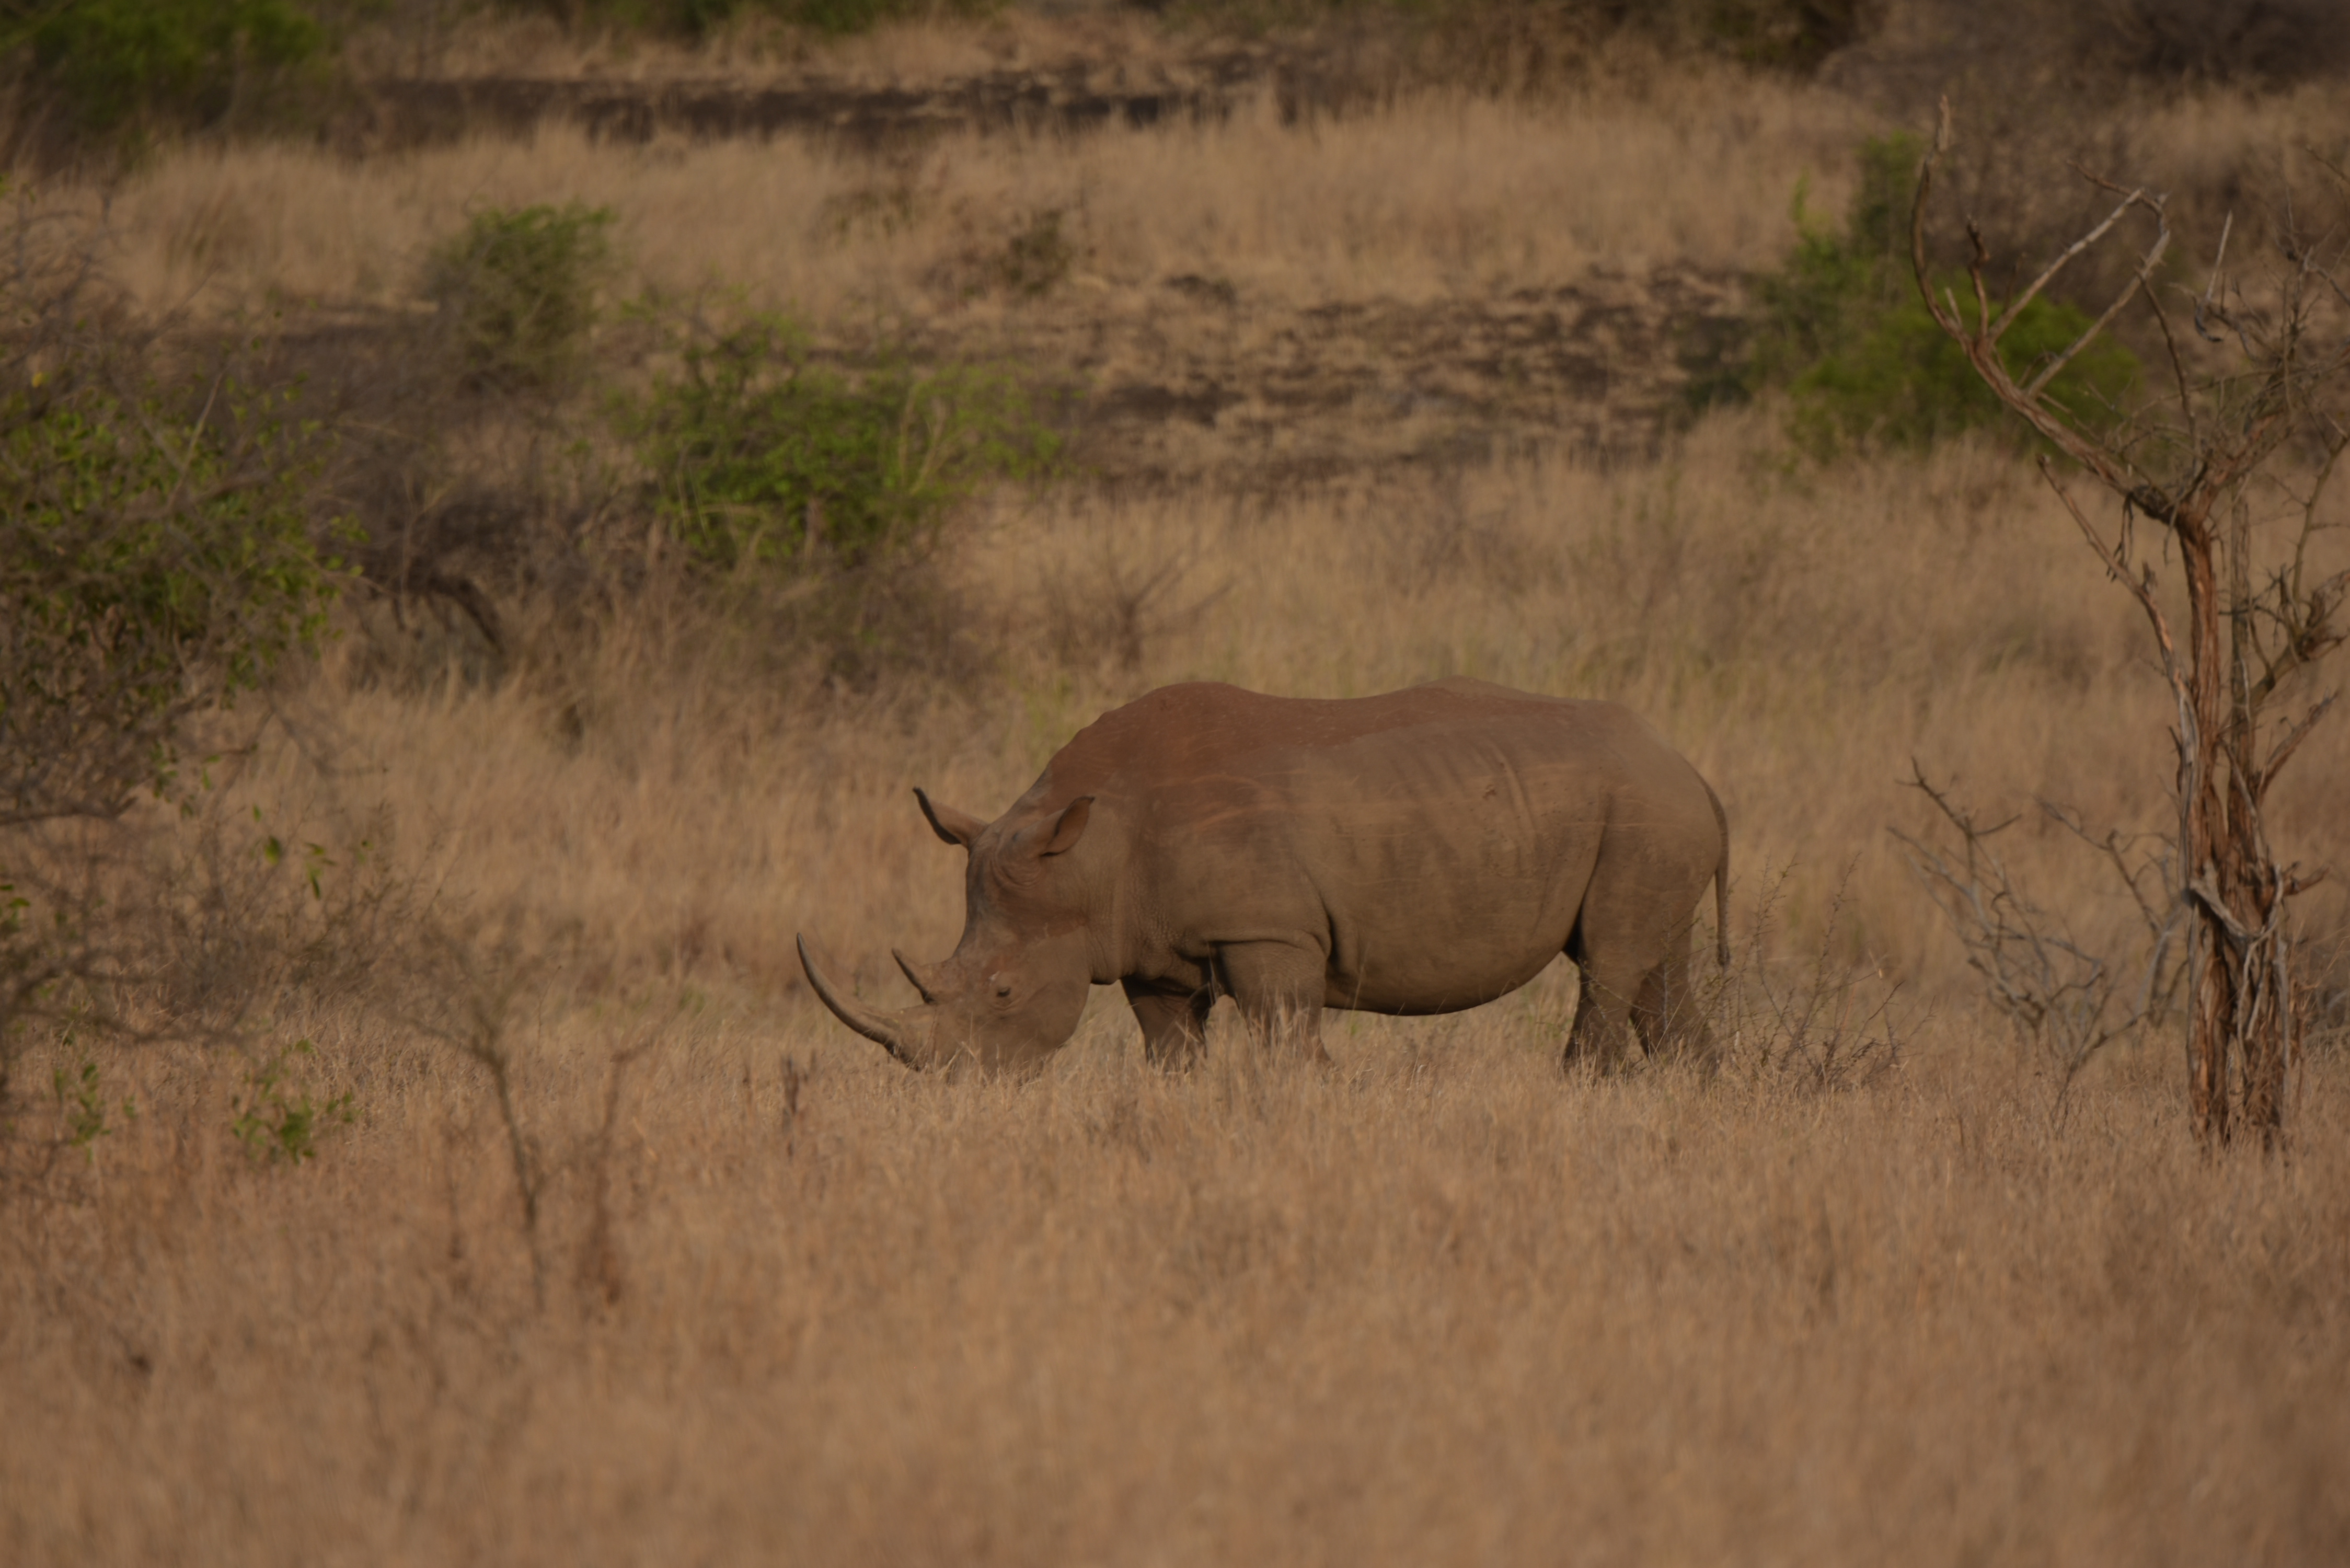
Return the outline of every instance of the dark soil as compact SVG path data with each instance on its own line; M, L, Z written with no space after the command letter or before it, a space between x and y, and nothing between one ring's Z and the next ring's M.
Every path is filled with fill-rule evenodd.
M1149 312L1087 313L1080 295L1021 310L981 334L933 330L939 350L966 354L1011 351L1073 389L1068 415L1077 461L1104 476L1141 478L1221 470L1277 482L1399 464L1440 466L1555 445L1617 458L1648 457L1688 412L1701 347L1734 329L1742 296L1737 277L1671 265L1636 275L1592 275L1575 283L1482 299L1342 303L1279 311L1254 305L1225 285L1184 275L1166 280Z
M1272 90L1284 119L1343 109L1361 94L1361 84L1330 73L1321 63L1267 46L1232 45L1202 51L1169 67L1130 67L1082 60L1046 68L1004 68L922 88L859 87L813 77L787 86L746 87L714 81L653 83L504 78L382 79L369 84L354 99L331 135L356 151L394 151L486 134L521 137L548 124L578 125L593 139L643 144L660 135L703 140L788 134L822 136L869 151L951 131L1083 131L1113 123L1139 126L1222 119L1259 90Z

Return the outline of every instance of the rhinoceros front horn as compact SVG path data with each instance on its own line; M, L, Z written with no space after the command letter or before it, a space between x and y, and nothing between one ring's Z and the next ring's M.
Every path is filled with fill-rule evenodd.
M797 937L795 941L804 971L819 999L840 1021L858 1033L882 1045L895 1059L910 1067L918 1066L911 1049L915 1032L904 1013L894 1014L865 1006L837 989L825 975L812 955L805 937Z

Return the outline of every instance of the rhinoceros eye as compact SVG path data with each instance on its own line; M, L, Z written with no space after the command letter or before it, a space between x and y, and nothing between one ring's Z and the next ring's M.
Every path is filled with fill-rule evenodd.
M999 977L994 981L994 993L998 999L1007 998L1012 994L1014 988L1009 980Z

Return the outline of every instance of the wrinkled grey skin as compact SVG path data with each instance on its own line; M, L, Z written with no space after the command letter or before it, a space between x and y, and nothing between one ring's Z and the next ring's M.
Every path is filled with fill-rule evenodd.
M1180 1065L1199 1053L1213 999L1232 995L1253 1027L1291 1029L1315 1055L1323 1008L1424 1015L1473 1007L1522 987L1564 950L1581 969L1582 997L1565 1060L1614 1064L1636 1033L1648 1052L1686 1051L1710 1060L1714 1045L1688 993L1694 911L1711 879L1720 927L1726 913L1727 822L1709 784L1644 722L1616 704L1535 696L1478 681L1451 680L1377 697L1334 701L1273 698L1211 682L1162 688L1083 729L1003 817L987 824L915 794L938 836L968 850L966 928L952 957L930 969L896 955L922 1003L896 1012L866 1007L832 984L801 940L802 963L816 992L843 1022L910 1066L1033 1070L1074 1033L1092 984L1122 984L1154 1063Z

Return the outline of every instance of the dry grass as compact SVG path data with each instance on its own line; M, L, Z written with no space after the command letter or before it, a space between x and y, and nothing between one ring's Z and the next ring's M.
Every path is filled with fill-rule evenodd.
M974 635L1003 659L995 682L962 692L893 691L816 704L806 676L770 670L752 681L734 646L649 613L615 618L582 651L553 633L527 677L485 691L451 677L424 698L345 676L318 699L346 749L331 795L351 821L384 815L442 845L430 877L485 908L525 905L587 930L588 949L629 981L693 979L700 964L771 992L795 984L792 933L816 928L881 983L889 943L943 953L961 927L960 877L910 804L914 784L987 816L1009 803L1074 731L1105 708L1174 680L1217 679L1292 694L1355 696L1461 672L1531 690L1615 696L1650 715L1717 784L1733 820L1745 904L1760 901L1768 868L1794 869L1779 916L1799 946L1814 941L1847 869L1843 950L1927 984L1937 1005L1970 993L1885 829L1931 819L1900 786L1913 757L2002 815L2041 795L2076 806L2090 824L2158 829L2166 820L2165 696L2139 658L2135 606L2107 585L2032 471L1988 443L1820 473L1779 471L1766 418L1711 421L1660 465L1617 469L1555 456L1430 479L1404 474L1269 497L1205 483L1137 495L1077 487L1034 499L1007 494L953 541L941 572L961 586ZM2313 864L2342 854L2333 782L2350 763L2350 727L2328 727L2278 790L2275 831ZM2061 833L2027 825L2015 865L2040 886L2119 920L2126 910ZM323 794L302 752L282 747L252 781L274 820L289 821ZM2332 920L2337 895L2318 892L2312 911Z
M1095 1033L1067 1071L1027 1089L917 1082L828 1036L810 1044L706 1018L667 1022L652 1059L624 1082L610 1160L568 1173L541 1222L545 1305L482 1091L446 1071L372 1085L369 1123L298 1174L244 1169L201 1101L114 1141L74 1203L16 1204L5 1280L7 1546L12 1561L312 1561L1324 1562L1496 1561L2323 1563L2350 1544L2339 1459L2349 1438L2341 1082L2329 1065L2300 1161L2200 1163L2158 1075L2116 1083L2058 1142L1991 1058L1825 1099L1663 1079L1567 1087L1507 1017L1367 1030L1332 1075L1235 1060L1168 1081ZM560 1018L525 1077L536 1137L579 1140L600 1112L604 1054L636 1025ZM777 1053L814 1049L795 1125L785 1118ZM614 1252L595 1250L590 1192L609 1182Z
M2294 1160L2200 1162L2182 1125L2174 1048L2159 1041L2100 1060L2058 1129L2048 1076L1978 1011L1882 829L1919 816L1894 783L1913 752L2002 803L2038 788L2129 821L2158 816L2159 705L2120 654L2127 621L2008 458L1980 449L1795 485L1754 470L1730 425L1654 472L1544 466L1261 506L1208 494L1008 508L965 548L1009 627L1045 627L1097 571L1196 561L1180 593L1223 592L1127 670L1010 632L1017 680L999 700L791 717L795 702L621 628L565 689L320 690L347 746L332 794L290 747L273 748L234 788L286 822L380 806L456 950L406 972L418 942L394 932L370 1003L265 997L266 1041L318 1040L315 1093L354 1092L363 1115L307 1168L255 1169L225 1131L243 1062L153 1052L109 1061L109 1087L146 1107L136 1124L13 1184L0 1336L9 1408L0 1537L12 1561L303 1560L1336 1561L2325 1561L2342 1550L2350 1192L2339 1054L2320 1054ZM954 935L956 869L906 801L915 781L982 812L998 808L1076 722L1130 690L1195 674L1298 691L1365 691L1460 669L1552 690L1616 691L1655 713L1721 785L1737 826L1741 940L1782 865L1781 929L1754 961L1799 994L1836 883L1850 871L1840 943L1912 981L1905 1066L1843 1090L1763 1070L1767 1016L1722 1081L1562 1082L1565 978L1455 1020L1339 1020L1328 1073L1259 1060L1229 1036L1193 1077L1152 1075L1108 993L1051 1072L1028 1086L910 1080L810 1006L789 973L789 934L818 929L881 987L885 942L941 952ZM528 1227L489 1080L433 1030L497 1002L539 1214ZM2339 727L2278 816L2289 840L2338 857ZM2025 849L2047 897L2100 917L2087 862L2053 840ZM558 711L585 693L596 717L572 737ZM23 1153L63 1125L36 1109ZM641 1046L609 1102L615 1053Z
M1799 175L1838 156L1849 138L1849 113L1782 87L1729 79L1685 88L1666 105L1603 99L1548 108L1430 96L1377 117L1314 130L1284 129L1268 100L1225 124L1066 137L957 137L879 162L797 140L617 149L553 128L525 145L486 141L362 163L294 147L184 153L166 160L112 198L122 277L151 310L192 302L200 313L257 309L274 296L335 306L399 306L414 300L423 254L477 207L578 201L616 210L619 241L643 286L682 293L715 285L824 320L1002 306L962 297L970 252L999 244L1027 213L1060 209L1082 250L1075 286L1088 311L1180 275L1223 279L1252 303L1293 305L1375 296L1414 299L1552 286L1602 264L1639 268L1665 260L1731 267L1779 252L1790 236L1787 199Z
M358 1104L309 1166L256 1166L227 1131L252 1059L167 1047L99 1054L108 1096L141 1114L77 1150L66 1106L20 1093L0 1175L0 1557L11 1563L801 1560L823 1562L2333 1562L2350 1551L2350 1141L2340 1045L2317 1052L2294 1158L2200 1160L2187 1136L2175 1044L2155 1039L2100 1057L2058 1121L2046 1067L1987 1013L1885 830L1929 817L1898 785L1913 756L2002 814L2044 794L2100 824L2160 827L2168 744L2135 624L2027 467L1989 444L1821 471L1788 468L1765 414L1710 421L1650 466L1547 456L1267 491L1242 469L1172 484L1000 495L950 539L942 562L995 669L959 688L825 695L734 628L624 606L585 639L516 607L514 677L387 681L358 624L216 796L231 861L268 831L328 846L326 899L283 875L271 919L323 930L361 836L401 890L367 941L373 981L328 992L255 969L244 1002L253 1052L316 1040L296 1087ZM958 863L917 820L909 785L989 815L1099 709L1178 678L1343 696L1457 672L1635 704L1717 782L1733 820L1743 996L1858 971L1862 1007L1898 983L1899 1065L1822 1085L1767 1067L1788 1031L1755 1012L1724 1077L1562 1081L1566 977L1455 1019L1334 1021L1329 1071L1262 1059L1225 1036L1194 1075L1155 1075L1110 994L1031 1085L916 1081L815 1009L793 972L792 933L817 931L874 994L891 943L935 956L959 928ZM796 147L600 151L562 136L350 167L283 150L173 161L116 202L123 267L145 299L402 298L418 253L473 200L613 202L646 279L681 288L712 273L821 313L910 305L957 236L955 211L1083 198L1106 292L1192 270L1303 306L1378 291L1499 291L1610 257L1735 262L1783 233L1787 186L1846 122L1802 95L1752 87L1669 130L1649 110L1430 103L1302 136L1264 122L1085 140L945 143L916 168L940 192L894 237L825 231L814 214L873 171ZM2270 814L2288 857L2341 864L2350 725L2314 739ZM2011 864L2095 941L2120 943L2129 913L2075 846L2026 823ZM182 259L208 211L241 237L201 265ZM2339 882L2303 901L2318 938L2341 940ZM81 1058L53 1041L26 1058L22 1085ZM513 1129L468 1042L505 1066Z
M1022 315L1116 318L1162 307L1158 285L1189 275L1230 287L1246 311L1281 311L1345 301L1489 298L1663 265L1741 271L1771 265L1793 240L1790 196L1804 180L1814 213L1842 213L1859 137L1891 128L1881 115L1829 91L1724 72L1672 72L1627 86L1610 78L1541 100L1434 90L1411 93L1381 113L1284 126L1269 94L1222 122L1061 135L954 135L876 157L808 140L610 146L556 125L525 143L491 140L362 161L298 146L191 149L162 157L106 198L115 273L149 313L191 308L202 318L295 307L417 308L424 254L481 207L576 201L613 208L628 271L619 292L723 290L828 325L882 317L987 323ZM2074 156L2180 194L2177 218L2208 244L2229 210L2242 228L2303 145L2337 158L2346 133L2338 98L2314 88L2262 99L2214 91L2147 104L2120 130L1960 101L1961 123L1987 141L1980 172L2007 231L2094 201L2064 167ZM1045 303L1014 304L971 289L972 265L1040 213L1058 213L1075 253L1070 288ZM42 192L36 205L95 210L94 198L70 188ZM1913 130L1928 109L1904 106Z

